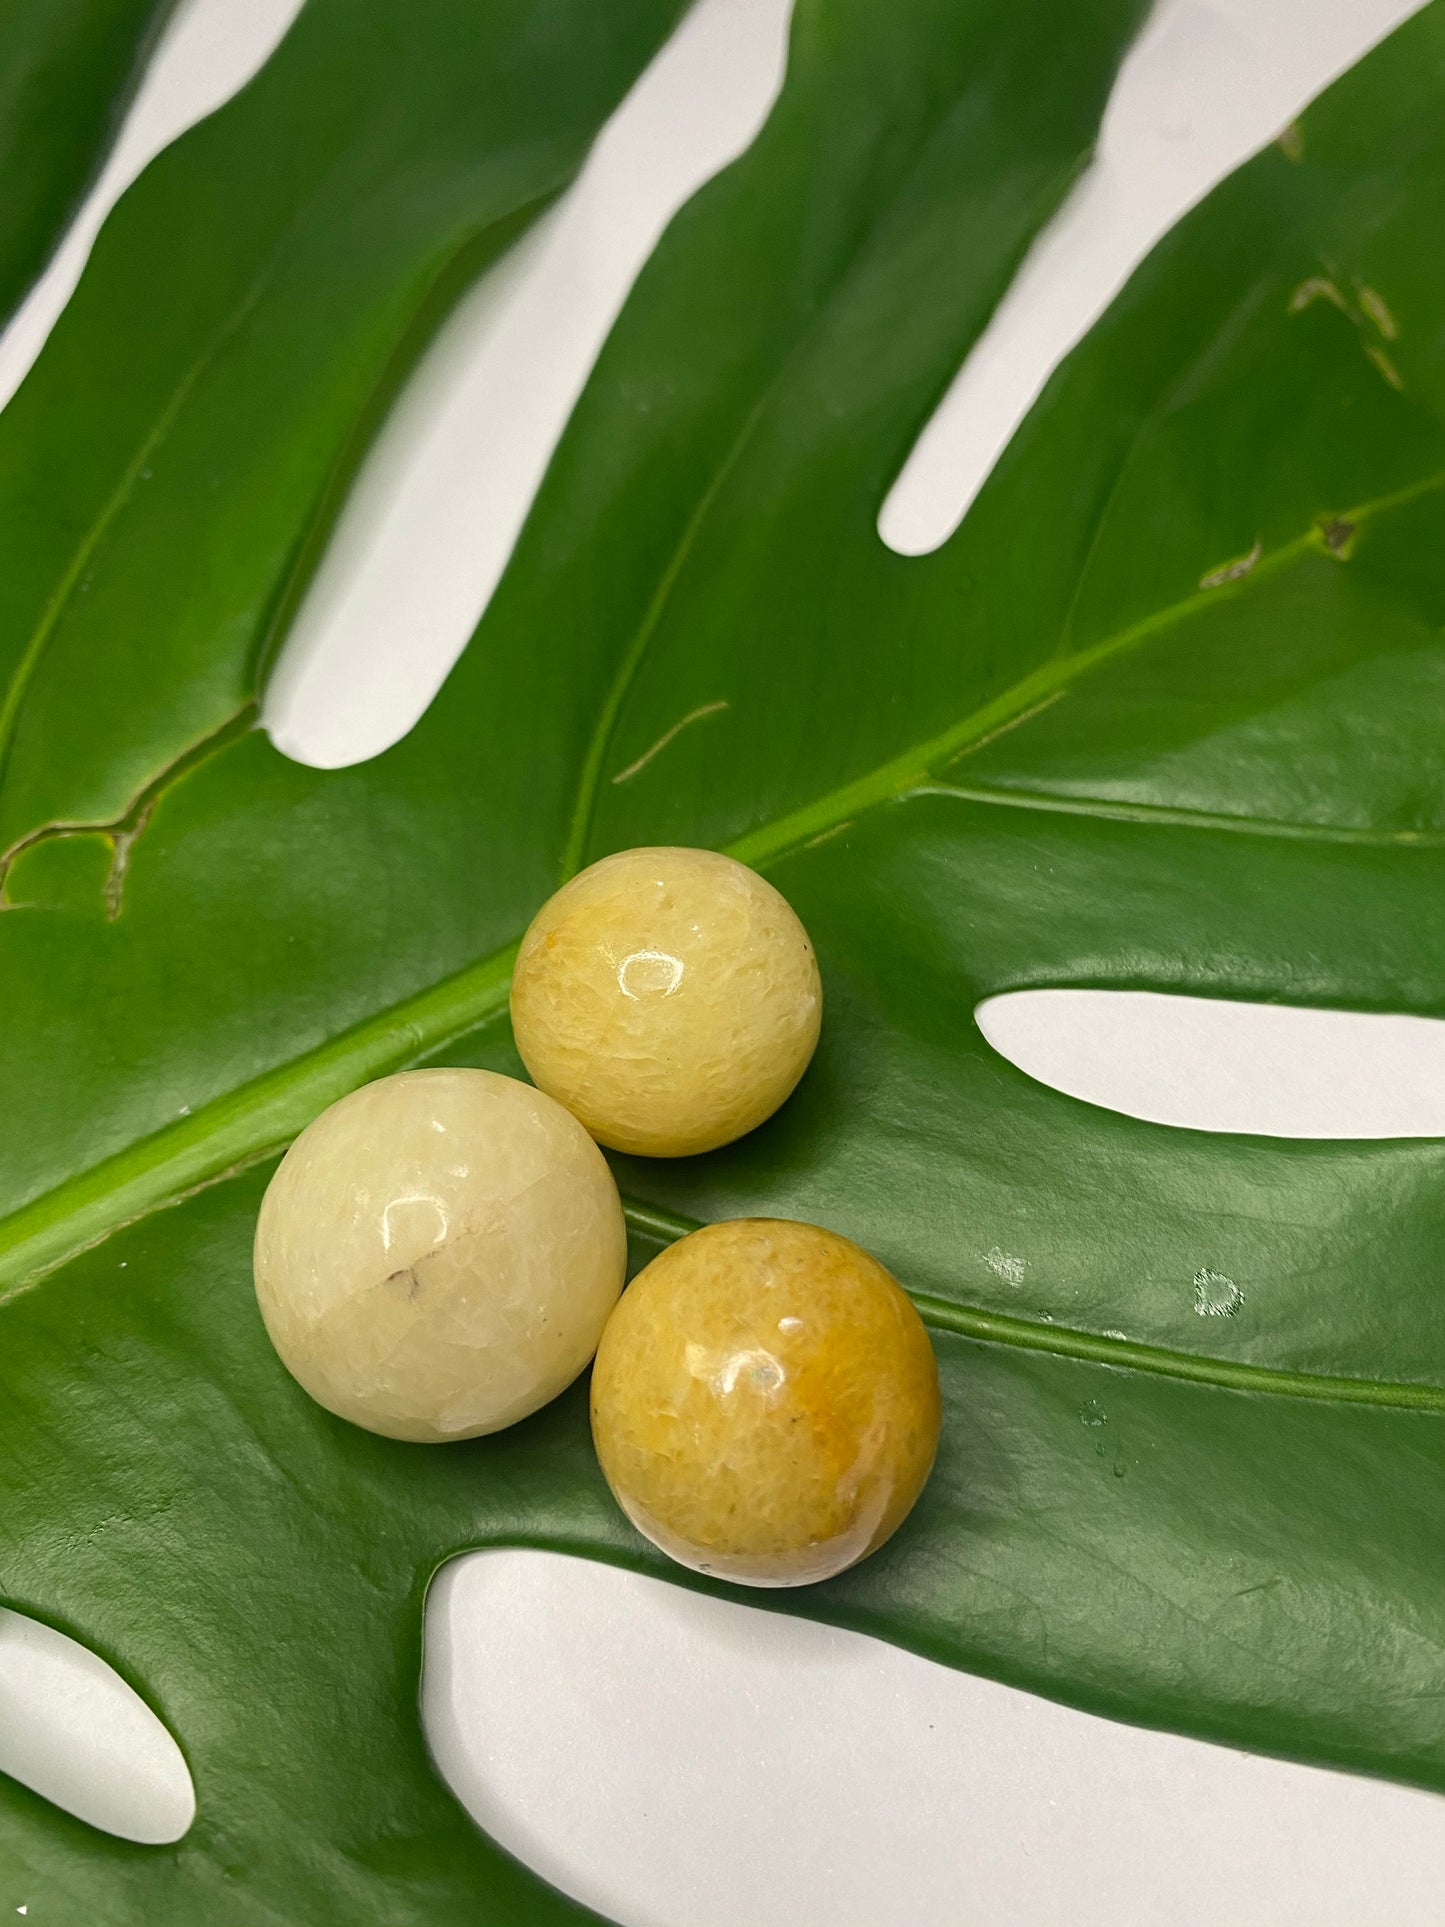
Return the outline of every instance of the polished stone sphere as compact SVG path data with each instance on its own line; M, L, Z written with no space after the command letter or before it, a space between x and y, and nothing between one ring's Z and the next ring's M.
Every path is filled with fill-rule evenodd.
M516 1045L534 1082L570 1110L601 1143L624 1152L670 1157L698 1153L728 1143L761 1123L788 1097L806 1068L817 1042L822 1004L818 966L806 932L784 897L755 871L715 851L667 847L634 849L602 859L564 885L541 909L522 941L512 985L511 1008Z
M602 1470L631 1523L669 1557L697 1571L755 1586L796 1586L831 1577L866 1557L896 1530L919 1496L934 1460L940 1428L939 1374L928 1334L911 1302L883 1266L850 1241L827 1230L791 1221L752 1219L711 1224L664 1251L634 1279L609 1319L595 1360L591 1393L593 1434Z
M596 1144L572 1117L549 1097L516 1080L475 1068L404 1072L367 1085L336 1102L301 1133L272 1177L259 1214L254 1253L256 1291L265 1326L286 1368L323 1407L367 1429L404 1440L442 1442L499 1430L532 1412L562 1391L587 1365L625 1277L626 1234L617 1188Z

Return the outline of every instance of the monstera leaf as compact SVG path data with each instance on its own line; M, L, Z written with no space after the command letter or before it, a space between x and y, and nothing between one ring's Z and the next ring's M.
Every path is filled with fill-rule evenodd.
M876 538L877 507L920 426L1085 155L1139 0L801 0L786 89L763 136L673 224L614 331L471 649L412 736L368 766L327 774L288 764L251 725L264 666L379 402L449 284L553 193L672 10L565 0L313 0L274 63L236 103L162 159L119 211L67 316L0 429L0 654L5 666L0 994L8 1040L0 1265L0 1591L105 1654L166 1718L193 1768L199 1817L174 1848L118 1843L12 1786L0 1788L0 1904L107 1923L590 1919L490 1846L430 1771L415 1714L423 1595L437 1564L465 1546L528 1542L658 1570L610 1504L591 1456L582 1390L498 1438L436 1451L359 1434L307 1402L266 1347L249 1286L250 1229L274 1153L320 1106L362 1078L429 1058L516 1068L504 1022L510 946L560 874L615 846L668 839L729 847L777 879L813 931L829 997L820 1057L783 1113L736 1148L676 1165L617 1160L641 1252L705 1217L756 1210L828 1222L880 1253L933 1324L947 1399L941 1462L917 1512L883 1554L786 1605L1120 1717L1445 1787L1435 1520L1445 1467L1445 1170L1439 1145L1292 1143L1190 1133L1116 1117L1037 1086L989 1050L971 1013L993 991L1069 983L1425 1012L1445 1008L1440 705L1445 674L1445 279L1435 235L1445 176L1445 10L1437 0L1181 225L1052 382L959 533L932 557L902 560Z
M152 43L174 7L175 0L9 0L0 19L0 255L0 322L6 319L54 247L64 223L104 153Z

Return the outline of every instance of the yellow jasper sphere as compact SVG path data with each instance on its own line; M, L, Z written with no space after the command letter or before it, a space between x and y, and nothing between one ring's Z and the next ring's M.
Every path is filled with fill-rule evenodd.
M536 1084L568 1108L600 1142L624 1152L671 1157L711 1150L742 1135L771 1115L793 1090L815 1051L821 1017L821 986L814 952L800 920L777 890L748 867L714 851L667 847L634 849L605 858L573 878L544 905L522 940L512 984L511 1011L518 1051Z
M662 1252L630 1285L608 1321L594 1365L591 1393L593 1435L602 1470L631 1523L668 1556L691 1569L744 1584L775 1587L806 1584L833 1576L864 1558L891 1535L910 1511L932 1469L940 1428L940 1387L932 1345L917 1312L890 1274L866 1252L837 1234L802 1223L752 1218L710 1225Z
M586 1367L625 1277L626 1233L618 1193L605 1160L582 1126L550 1098L515 1079L473 1068L407 1072L373 1082L336 1102L301 1133L271 1180L260 1210L254 1250L255 1286L264 1324L286 1368L323 1407L369 1430L403 1440L441 1443L499 1430L551 1400Z

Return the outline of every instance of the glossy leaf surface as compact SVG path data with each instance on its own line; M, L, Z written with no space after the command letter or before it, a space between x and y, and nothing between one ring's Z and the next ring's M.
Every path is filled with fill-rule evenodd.
M746 1210L812 1218L858 1238L904 1279L935 1329L947 1404L940 1466L912 1520L882 1554L829 1586L775 1602L1123 1717L1445 1787L1436 1702L1445 1629L1432 1530L1445 1460L1445 1326L1434 1275L1444 1209L1438 1144L1297 1143L1190 1134L1098 1111L1033 1083L987 1048L971 1011L998 990L1073 983L1442 1013L1440 715L1445 281L1431 239L1445 181L1445 12L1436 1L1179 227L1051 384L958 535L933 557L902 561L876 539L877 507L920 425L1082 158L1139 6L1055 0L809 0L798 13L788 87L756 147L683 212L643 276L582 400L503 584L468 653L413 736L370 765L330 774L295 768L243 724L262 652L317 526L316 481L338 448L269 386L288 340L332 370L311 306L261 286L239 334L267 356L221 354L176 402L172 492L126 495L135 540L96 542L86 596L53 633L97 690L82 713L47 640L23 689L0 808L16 838L0 926L0 995L13 1030L0 1271L4 1596L82 1637L143 1688L187 1750L200 1812L176 1849L125 1848L3 1789L0 1858L34 1899L120 1921L580 1919L483 1841L428 1770L414 1712L422 1593L437 1562L465 1546L526 1541L657 1568L609 1504L591 1455L580 1391L501 1437L434 1452L359 1435L307 1403L266 1348L249 1287L249 1241L269 1151L354 1081L432 1055L515 1068L503 1022L510 947L562 870L640 840L724 845L769 871L810 926L828 987L824 1045L794 1100L740 1146L676 1165L617 1160L644 1250L690 1221ZM151 427L103 421L71 474L33 427L97 384L130 280L113 248L0 432L0 485L34 502L32 599L79 526L81 478L129 474ZM306 478L253 522L254 452L268 436ZM293 130L267 162L298 196L315 161ZM167 194L211 178L205 140L171 157ZM177 395L178 340L157 346L151 399ZM166 563L164 615L140 674L146 596ZM365 415L376 363L326 409ZM251 476L202 513L197 476ZM274 75L229 113L288 98Z
M173 9L176 0L9 0L0 15L0 324L8 318L51 253L111 141L152 46Z

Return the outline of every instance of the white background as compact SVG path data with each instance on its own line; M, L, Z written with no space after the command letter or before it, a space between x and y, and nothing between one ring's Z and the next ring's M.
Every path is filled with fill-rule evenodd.
M459 1559L437 1583L428 1612L425 1723L443 1770L482 1824L548 1877L630 1927L994 1927L1402 1927L1439 1920L1445 1803L1430 1796L1111 1725L845 1634L580 1563L520 1551ZM359 760L404 732L428 701L486 603L556 435L627 287L673 208L753 135L781 79L787 0L703 0L609 126L576 190L459 308L410 385L369 461L271 687L266 721L283 749L324 766ZM882 536L906 554L944 540L1049 369L1176 215L1414 5L1408 0L1162 0L1115 93L1097 164L1035 252L881 510ZM990 1039L1027 1069L1064 1089L1166 1122L1311 1135L1445 1134L1443 1027L1418 1020L1253 1010L1159 998L1047 993L997 1000L982 1014ZM0 1615L0 1765L99 1823L144 1839L176 1838L192 1811L186 1770L164 1731L100 1664L14 1615ZM188 0L172 26L103 179L52 270L0 344L0 398L14 390L70 289L104 210L153 153L240 84L288 25L297 0Z

